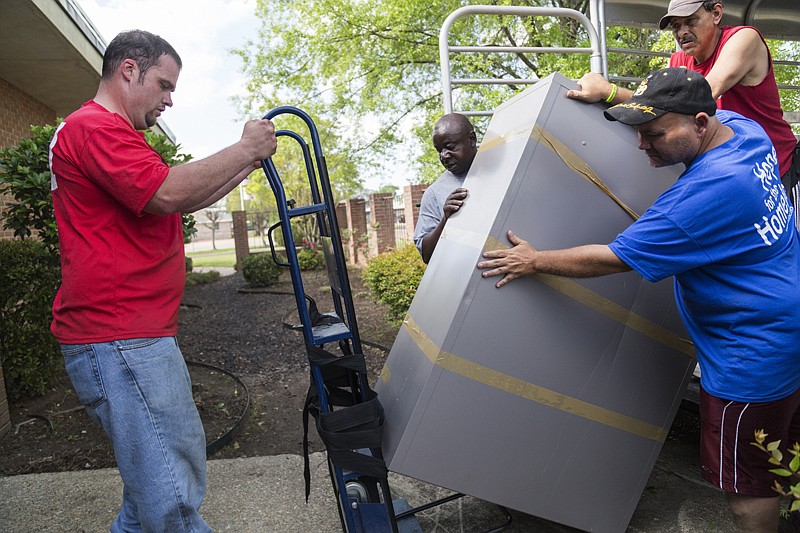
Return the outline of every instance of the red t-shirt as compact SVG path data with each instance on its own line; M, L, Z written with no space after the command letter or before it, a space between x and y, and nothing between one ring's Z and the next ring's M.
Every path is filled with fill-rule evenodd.
M159 215L144 213L143 209L167 176L170 168L135 129L123 118L91 100L66 118L57 131L50 146L51 187L58 230L62 269L62 283L53 306L52 332L61 344L82 344L134 338L171 336L177 333L177 316L185 278L181 214Z
M771 139L777 152L781 176L790 169L793 151L797 142L789 124L784 119L773 69L772 60L769 56L769 70L763 81L754 87L736 84L717 99L717 108L736 112L759 123ZM672 54L669 67L684 67L706 76L715 64L722 49L730 37L743 28L758 30L749 26L724 26L722 30L722 34L713 54L702 63L696 64L693 56L686 55L682 50ZM763 36L759 32L762 42L764 42Z

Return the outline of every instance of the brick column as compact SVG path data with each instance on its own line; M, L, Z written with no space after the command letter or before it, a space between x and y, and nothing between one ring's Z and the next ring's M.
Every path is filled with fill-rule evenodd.
M250 255L247 227L247 215L246 211L232 211L232 221L236 262L236 270L241 272L241 262L243 258Z
M341 201L336 204L335 212L340 233L345 230L349 229L348 226L346 201Z
M345 256L345 262L351 262L350 258L349 241L347 234L349 232L346 202L345 201L341 201L336 204L335 211L339 232L342 242L342 246Z
M406 226L405 224L407 238L409 243L413 243L413 236L419 215L419 206L424 192L427 188L429 184L415 184L404 186L404 204L405 216Z
M364 254L363 246L366 242L367 234L366 211L366 200L357 198L345 200L347 226L350 231L348 242L344 243L348 252L348 258L351 264L357 265L366 261L366 254Z
M395 248L394 221L393 200L394 196L393 193L376 193L370 195L369 199L371 216L369 232L369 241L370 245L368 253L371 257Z

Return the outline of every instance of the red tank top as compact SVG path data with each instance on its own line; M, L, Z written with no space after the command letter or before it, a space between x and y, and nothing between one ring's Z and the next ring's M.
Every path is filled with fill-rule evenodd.
M764 129L772 141L777 153L781 176L790 169L793 151L797 142L789 124L784 120L770 54L768 73L760 84L753 86L736 84L717 99L717 108L733 111L758 122ZM722 35L712 55L702 63L696 64L693 56L686 55L682 50L672 54L669 67L683 67L707 75L714 66L722 49L731 36L741 29L748 28L756 30L765 46L764 38L757 29L750 26L724 26L722 30Z

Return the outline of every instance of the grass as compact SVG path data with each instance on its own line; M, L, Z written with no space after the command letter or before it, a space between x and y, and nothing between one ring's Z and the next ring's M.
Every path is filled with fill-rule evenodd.
M227 250L223 251L217 250L210 252L200 252L188 254L187 255L192 258L192 263L193 267L233 267L236 262L235 252L232 250Z
M186 255L192 259L193 267L234 267L236 263L235 251L232 247L227 249L207 250L187 253ZM268 251L268 248L258 247L256 248L250 248L251 253Z
M236 265L236 251L232 248L222 248L215 250L204 250L197 252L189 252L185 255L192 258L192 266L199 267L231 267ZM250 248L250 253L267 252L269 248L260 247Z

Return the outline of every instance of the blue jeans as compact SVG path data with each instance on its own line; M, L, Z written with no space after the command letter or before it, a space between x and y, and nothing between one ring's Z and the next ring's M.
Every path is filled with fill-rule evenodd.
M124 484L122 508L111 528L111 532L203 532L212 531L197 512L205 494L206 472L205 437L203 427L193 399L189 374L175 337L124 340L86 345L61 345L66 369L77 395L91 417L100 423L113 444L115 458Z

